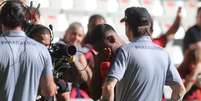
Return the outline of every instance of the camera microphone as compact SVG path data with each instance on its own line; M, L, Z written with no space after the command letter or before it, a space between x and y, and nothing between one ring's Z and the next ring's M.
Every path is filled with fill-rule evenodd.
M53 30L53 25L51 24L50 23L49 27L52 32Z
M51 24L49 24L49 28L51 33L50 32L51 40L51 44L54 38L53 29L53 25Z
M30 2L30 7L28 8L32 8L33 5L33 1Z

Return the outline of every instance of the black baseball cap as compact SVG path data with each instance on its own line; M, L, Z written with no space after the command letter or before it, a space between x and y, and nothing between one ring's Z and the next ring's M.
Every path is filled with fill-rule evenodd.
M120 22L125 22L125 21L130 23L133 24L137 25L138 26L142 26L151 25L153 22L151 16L145 8L141 7L130 7L126 9L125 12L125 17L120 20Z

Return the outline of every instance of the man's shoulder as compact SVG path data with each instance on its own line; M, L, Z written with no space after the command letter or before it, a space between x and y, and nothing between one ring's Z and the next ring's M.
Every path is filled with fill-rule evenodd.
M190 27L186 32L187 33L191 33L197 31L201 31L201 27L200 29L197 25L194 25Z
M129 43L122 46L121 48L126 50L132 48L132 50L134 50L140 48L154 49L165 50L163 48L158 45L154 44L156 43L151 42L144 44L143 44L139 43L141 44L133 42L131 43Z
M41 43L31 38L27 37L27 43L30 44L30 42L33 46L34 47L38 49L39 50L47 50L47 47L46 47Z

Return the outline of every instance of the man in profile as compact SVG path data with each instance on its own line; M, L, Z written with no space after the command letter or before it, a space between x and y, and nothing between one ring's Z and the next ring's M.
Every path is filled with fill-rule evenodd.
M0 16L0 20L2 25L2 30L3 32L0 37L0 48L1 46L0 53L0 100L3 101L35 101L36 99L39 84L43 95L46 96L54 96L56 92L56 87L53 79L52 70L52 65L51 58L48 51L46 47L35 41L27 37L24 31L23 32L23 27L26 21L26 17L25 15L27 10L25 8L21 2L17 1L6 1L1 10Z

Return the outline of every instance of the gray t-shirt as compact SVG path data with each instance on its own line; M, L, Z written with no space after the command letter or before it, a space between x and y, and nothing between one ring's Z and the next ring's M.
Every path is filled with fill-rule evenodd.
M165 84L170 85L177 83L181 83L182 81L180 77L176 68L170 60L170 59L167 53L161 48L154 44L149 36L143 36L143 37L135 39L134 42L128 44L119 49L118 53L111 68L109 72L108 77L117 78L118 82L116 86L115 100L118 101L161 101L163 92L163 87Z
M27 37L26 36L24 32L7 32L0 36L0 89L0 101L35 101L38 89L39 81L42 75L43 76L52 75L52 69L53 69L50 55L46 47L39 43Z

